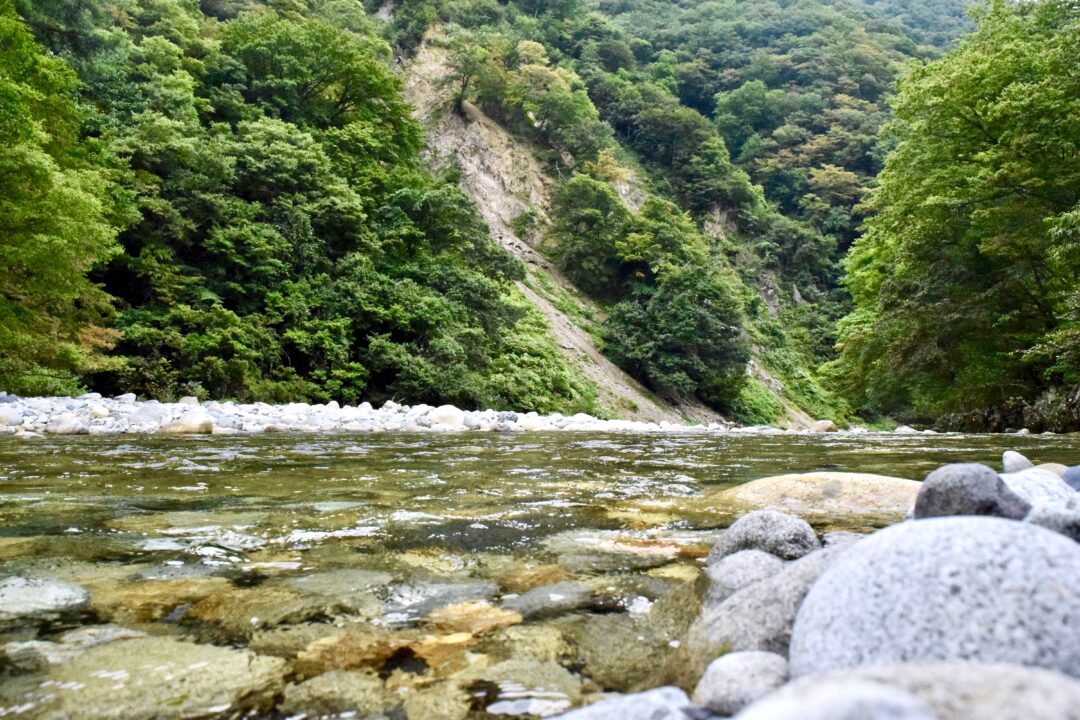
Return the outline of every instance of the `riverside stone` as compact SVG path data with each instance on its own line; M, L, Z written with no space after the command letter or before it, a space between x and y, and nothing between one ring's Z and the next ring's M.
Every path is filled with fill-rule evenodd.
M1075 490L1080 490L1080 466L1071 466L1062 475L1062 479L1071 487Z
M728 653L713 661L708 667L694 690L693 701L711 711L725 716L735 714L762 697L782 686L788 679L788 664L785 657L769 652L750 651Z
M1065 502L1076 492L1060 476L1048 471L1031 468L1012 473L1004 473L1000 476L1010 488L1015 493L1033 505L1049 502Z
M918 519L936 517L968 515L983 515L1014 519L1022 519L1031 509L1030 503L1015 493L995 471L984 465L973 463L948 464L930 473L924 481L915 501L914 518Z
M799 514L805 516L872 516L899 520L914 502L921 484L913 480L863 473L815 472L762 478L723 491L715 496L715 503L743 508L766 508Z
M861 542L847 546L839 546L815 552L789 564L778 574L753 584L737 592L715 607L706 609L689 630L687 644L694 662L702 668L722 651L745 651L756 650L787 654L795 617L806 594L818 578L834 560L852 548L860 546Z
M830 680L786 688L754 704L736 716L736 720L939 720L926 705L910 694L881 683L862 681Z
M89 605L90 595L84 588L70 583L47 579L30 579L19 577L8 577L0 581L0 620L39 616L48 616L81 610Z
M733 523L714 545L709 554L708 563L713 563L740 550L757 549L787 560L799 558L821 547L819 540L810 525L800 518L772 510L760 510L746 514Z
M1003 454L1003 468L1006 473L1014 473L1035 467L1034 465L1028 458L1016 451L1007 450Z
M831 420L818 420L810 427L810 431L814 433L835 433L839 431L839 429L835 423Z
M847 669L800 678L781 689L775 696L798 697L808 689L820 684L862 682L878 683L909 694L924 704L938 720L964 720L987 718L998 720L1080 720L1080 682L1070 677L1045 669L1004 664L965 662L939 662L935 663L908 663Z
M212 433L214 426L213 418L204 410L194 410L183 415L161 428L160 432L167 434L207 434Z
M570 712L559 716L560 720L689 720L690 700L684 691L675 687L662 687L644 692L605 700Z
M12 427L22 425L24 418L22 411L16 408L5 406L0 406L0 426L7 426Z
M705 602L706 607L715 606L739 590L759 581L769 578L783 570L784 562L774 555L758 550L743 550L727 556L708 566L706 572L710 582Z
M984 516L923 519L889 527L854 545L822 574L801 604L793 630L789 657L793 677L860 665L918 661L970 660L1011 663L1049 668L1075 676L1080 675L1080 557L1080 546L1058 534L1030 524Z
M1080 494L1074 494L1074 496L1064 503L1056 504L1046 503L1035 506L1024 519L1027 522L1056 532L1075 541L1080 542Z
M89 428L85 421L73 415L65 414L54 418L48 422L45 428L46 433L57 435L77 435L88 434Z

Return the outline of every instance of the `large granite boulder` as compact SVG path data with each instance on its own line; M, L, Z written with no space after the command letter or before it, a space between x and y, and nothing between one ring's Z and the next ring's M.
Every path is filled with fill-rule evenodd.
M900 520L911 507L921 484L913 480L863 473L827 472L814 472L761 478L720 492L713 500L719 504L743 508L765 508L794 513L806 517L869 517Z
M1038 666L1080 676L1080 544L1032 524L987 517L958 517L921 520L894 525L852 546L823 573L807 595L798 612L792 635L789 658L793 677L841 668L902 662L968 660Z

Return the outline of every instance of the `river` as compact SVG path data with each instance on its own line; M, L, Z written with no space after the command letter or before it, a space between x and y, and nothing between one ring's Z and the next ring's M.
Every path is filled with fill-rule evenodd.
M16 717L100 716L105 701L134 716L153 679L124 681L95 695L96 682L132 659L80 646L57 662L42 658L46 648L71 646L71 632L109 625L189 648L188 642L278 659L263 687L239 687L203 708L181 704L171 717L262 715L363 717L342 709L371 701L373 717L528 717L553 713L603 692L639 689L664 682L661 658L678 653L677 629L692 609L699 559L732 515L709 500L715 491L762 476L825 469L867 472L919 479L944 462L1000 463L1002 449L1016 449L1038 462L1080 463L1080 436L859 435L462 434L264 435L186 439L130 436L48 438L28 443L0 437L0 559L5 577L48 578L76 584L90 592L89 605L51 616L9 619L0 626L6 659L0 713ZM300 681L341 667L368 683L350 691L313 685L297 691ZM55 689L64 677L80 686L80 704ZM199 670L194 669L185 696L202 703Z

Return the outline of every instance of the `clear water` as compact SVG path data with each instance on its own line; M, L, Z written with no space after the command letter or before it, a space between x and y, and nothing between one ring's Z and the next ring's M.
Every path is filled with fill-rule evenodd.
M663 681L660 669L621 670L610 668L596 637L608 633L614 650L620 627L634 640L650 619L650 608L691 587L715 530L733 519L710 498L718 490L759 477L820 469L870 472L918 479L945 462L978 461L997 466L1003 449L1015 449L1038 461L1080 465L1080 436L637 436L552 433L503 435L262 436L188 439L89 437L22 442L0 437L0 565L4 575L56 578L80 584L92 593L90 609L61 618L8 623L1 641L54 640L75 627L112 623L157 636L252 650L288 660L283 682L296 682L314 673L296 661L309 639L359 628L398 635L413 648L346 664L348 671L374 673L385 684L387 717L493 717L545 715L601 692L633 690ZM479 630L461 642L462 650L442 667L430 652L416 650L417 638L443 638L456 627L436 627L427 614L440 605L475 600L494 606L553 582L591 588L590 600L529 614L507 627ZM32 667L8 662L3 678L10 691L54 676L57 666ZM286 716L279 693L250 705L251 713ZM653 655L674 647L672 632L640 640ZM414 699L437 695L441 688L456 698L453 712ZM355 569L372 573L369 587L340 579ZM566 677L538 681L555 664ZM540 643L554 637L559 649L540 651ZM240 702L221 716L248 711ZM351 592L344 606L332 596ZM297 637L274 645L293 629Z

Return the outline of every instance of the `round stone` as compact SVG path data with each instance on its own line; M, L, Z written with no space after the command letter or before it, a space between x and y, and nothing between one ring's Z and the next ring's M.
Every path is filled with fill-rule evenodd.
M782 686L788 678L787 660L783 656L768 652L751 651L728 653L710 663L695 689L693 696L694 703L720 715L728 716L738 712L755 701Z
M790 649L791 672L794 677L841 668L902 662L968 660L1038 666L1080 677L1080 545L1056 533L1030 524L989 517L955 517L912 521L892 526L854 545L829 566L809 591L796 617Z
M769 553L783 559L797 559L822 547L812 527L801 518L771 510L759 510L747 514L740 518L724 533L711 550L708 559L709 565L741 550L754 549Z
M930 473L924 481L915 502L914 515L916 519L965 515L985 515L1021 520L1030 510L1030 504L1011 490L997 473L987 466L974 463L957 463L943 466Z

